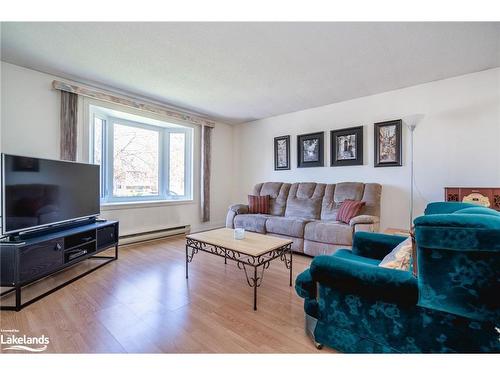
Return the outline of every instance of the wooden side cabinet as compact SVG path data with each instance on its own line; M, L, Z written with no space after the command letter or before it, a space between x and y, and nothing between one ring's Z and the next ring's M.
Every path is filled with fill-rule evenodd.
M500 211L500 187L486 188L488 187L475 188L477 187L445 187L445 201L464 202L472 203L491 208Z

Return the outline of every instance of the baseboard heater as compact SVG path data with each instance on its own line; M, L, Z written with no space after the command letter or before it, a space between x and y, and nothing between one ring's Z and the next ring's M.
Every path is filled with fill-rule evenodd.
M132 234L124 235L119 237L119 245L124 245L141 242L163 238L172 236L176 235L189 233L190 229L190 225L184 225L186 226L181 226L161 229L157 230L141 232Z

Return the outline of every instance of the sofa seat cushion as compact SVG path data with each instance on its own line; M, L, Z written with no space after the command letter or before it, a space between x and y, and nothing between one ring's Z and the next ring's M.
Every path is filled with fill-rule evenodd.
M266 232L284 235L299 238L304 238L304 228L306 224L309 220L299 218L291 217L269 217L266 222Z
M293 252L299 253L303 253L304 251L304 242L303 238L298 238L290 236L280 234L272 233L266 233L266 235L280 238L290 240L292 241L291 248Z
M314 221L306 224L304 232L304 238L308 240L325 243L333 244L352 245L353 229L350 225L335 221Z
M259 233L266 234L266 231L265 227L266 221L271 215L260 214L244 214L240 215L236 215L234 219L234 228L243 228L246 230Z
M340 249L336 252L335 252L334 256L337 257L347 260L356 262L360 262L366 264L377 266L380 264L380 260L364 257L359 255L353 254L351 250L345 249Z

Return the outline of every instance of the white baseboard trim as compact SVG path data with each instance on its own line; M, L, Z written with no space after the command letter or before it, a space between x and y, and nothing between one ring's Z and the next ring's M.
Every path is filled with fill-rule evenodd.
M141 242L153 240L188 233L190 227L185 225L186 226L182 226L157 230L148 231L120 236L119 241L119 245L126 245Z
M191 225L190 228L190 232L188 233L196 233L204 231L216 229L225 227L225 221L218 221L216 222L210 223L206 223L195 225Z
M185 225L169 228L159 229L120 236L119 245L127 245L142 242L154 240L178 235L182 235L190 233L195 233L215 229L221 228L225 226L225 222L218 222L201 224L194 226L189 225Z

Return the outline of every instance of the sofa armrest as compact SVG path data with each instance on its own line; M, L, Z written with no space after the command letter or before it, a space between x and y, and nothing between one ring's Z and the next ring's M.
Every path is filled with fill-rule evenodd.
M401 304L416 305L418 300L418 289L417 280L410 272L385 268L370 264L366 264L333 256L316 256L311 264L310 271L313 281L320 283L320 287L323 286L329 287L341 292L346 293L353 294L372 299Z
M247 214L249 210L248 205L242 204L236 204L230 206L226 217L226 227L229 228L233 229L234 227L234 219L236 215L241 214Z
M354 217L350 220L349 225L353 226L359 224L377 224L380 222L379 217L371 215L359 215Z
M249 212L249 208L248 205L244 204L234 204L229 207L229 210L232 211L237 214L246 214Z
M380 223L379 217L371 215L359 215L352 218L349 223L353 230L353 232L358 232L362 231L369 232L378 232L379 228L379 221Z
M369 258L382 260L387 255L400 243L406 239L407 237L402 236L368 232L356 232L353 240L352 251L354 254Z

